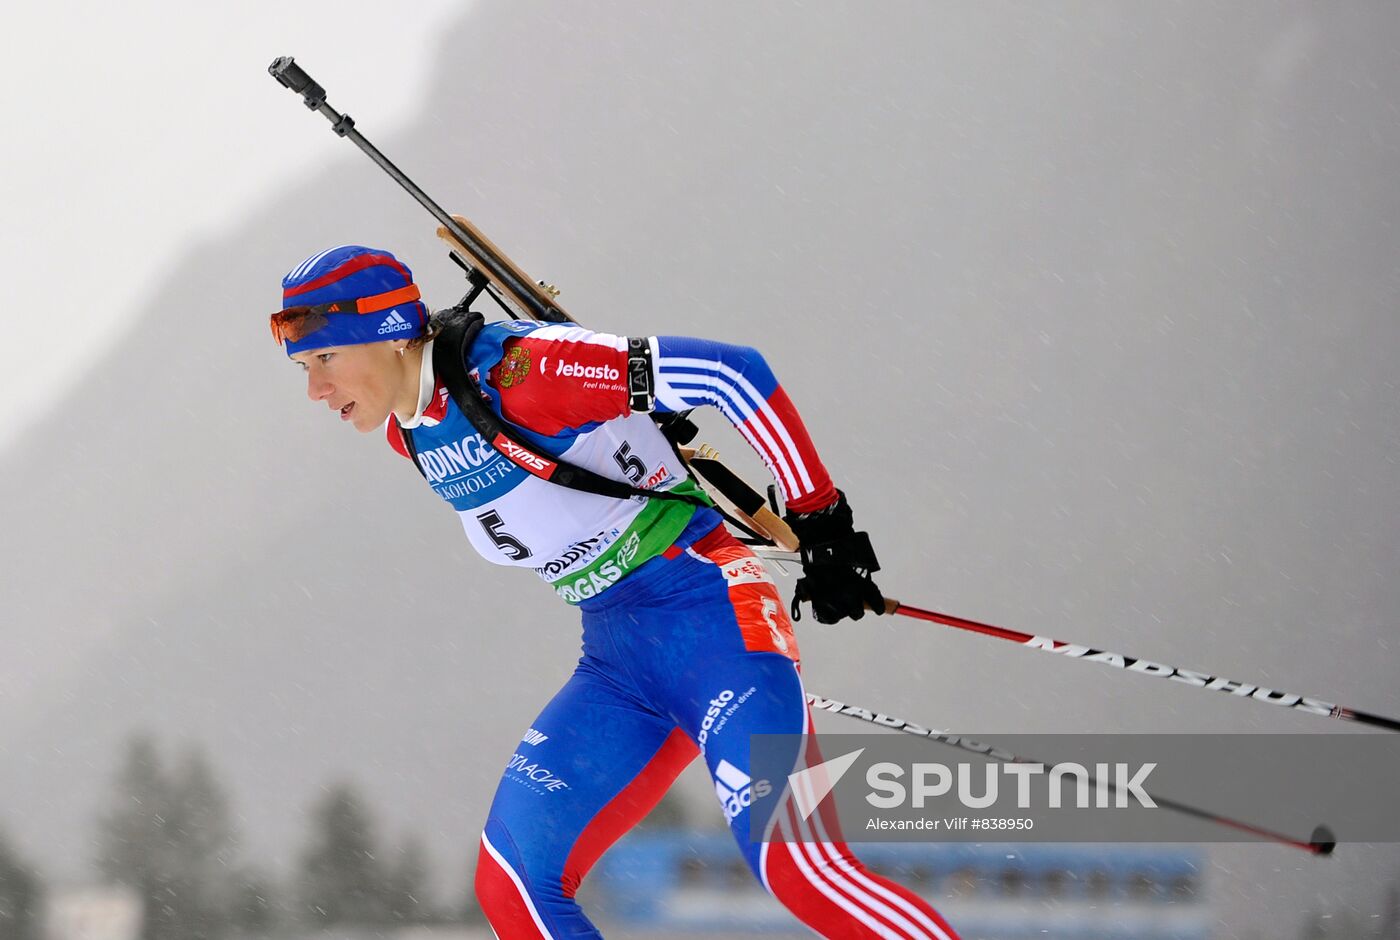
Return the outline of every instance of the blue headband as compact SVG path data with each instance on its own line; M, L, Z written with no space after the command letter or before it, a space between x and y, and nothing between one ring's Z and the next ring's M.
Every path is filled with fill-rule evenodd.
M283 279L284 310L273 316L273 332L278 341L285 343L287 355L317 348L363 344L424 335L428 317L410 270L388 252L351 245L329 249L307 258Z

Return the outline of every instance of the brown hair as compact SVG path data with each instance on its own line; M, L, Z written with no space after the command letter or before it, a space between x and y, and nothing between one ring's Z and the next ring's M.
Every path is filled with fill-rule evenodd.
M409 350L423 347L441 333L445 325L440 312L430 316L423 335L411 338L404 349Z

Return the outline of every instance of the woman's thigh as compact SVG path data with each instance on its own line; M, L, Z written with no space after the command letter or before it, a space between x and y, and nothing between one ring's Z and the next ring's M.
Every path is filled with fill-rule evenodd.
M535 719L508 760L488 817L484 838L530 886L532 892L570 897L597 857L653 808L696 752L693 742L669 721L639 701L622 686L584 663Z

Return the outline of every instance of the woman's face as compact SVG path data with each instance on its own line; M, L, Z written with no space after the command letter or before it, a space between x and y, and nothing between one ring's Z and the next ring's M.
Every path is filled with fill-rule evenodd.
M404 341L386 341L374 343L308 350L290 356L303 367L307 378L307 395L313 401L322 401L362 433L374 430L383 425L400 398L405 396L406 370L401 350ZM416 375L412 387L417 391Z

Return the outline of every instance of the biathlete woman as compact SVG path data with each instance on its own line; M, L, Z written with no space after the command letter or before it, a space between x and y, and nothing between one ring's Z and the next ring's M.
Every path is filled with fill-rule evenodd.
M311 255L283 278L283 310L272 316L273 334L306 373L307 393L363 433L385 427L390 446L415 462L424 479L458 512L470 543L490 562L534 568L583 618L583 655L571 677L532 723L506 766L481 837L475 892L492 927L502 939L600 937L575 900L578 885L601 854L655 806L685 766L702 755L739 849L766 890L823 937L954 940L956 933L917 895L865 869L846 847L825 809L805 818L784 798L758 828L774 838L754 841L749 818L757 784L749 773L750 734L806 734L812 726L799 672L798 644L782 597L758 558L729 534L648 414L716 405L758 452L782 488L790 527L822 559L808 564L798 591L824 623L882 608L879 590L843 547L861 542L846 499L832 484L792 403L757 350L705 340L663 336L634 341L569 325L509 322L486 324L461 344L465 368L494 414L535 451L666 497L617 498L569 488L528 473L493 448L464 414L433 362L441 322L429 317L408 268L387 251L345 245Z

